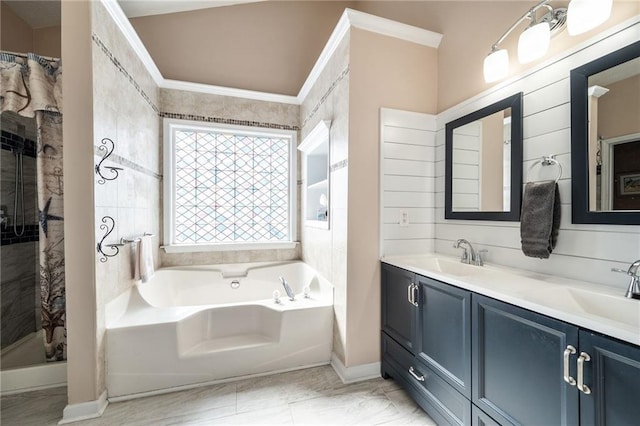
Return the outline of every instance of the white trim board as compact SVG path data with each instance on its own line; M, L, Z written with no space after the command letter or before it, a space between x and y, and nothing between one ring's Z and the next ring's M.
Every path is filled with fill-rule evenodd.
M381 377L380 370L381 366L380 362L359 365L351 367L346 367L335 353L332 353L330 364L343 383L344 384L348 384Z
M107 391L105 390L97 400L74 404L68 404L63 411L63 418L58 423L59 425L66 424L89 419L101 417L109 403L107 399Z
M164 89L182 90L210 94L265 101L299 105L303 102L343 38L352 26L358 28L434 48L438 48L443 35L428 30L351 9L346 8L334 30L297 96L293 96L196 83L166 79L162 75L149 53L121 8L117 0L100 0L139 58L158 86Z
M13 394L56 387L65 386L67 382L67 362L55 362L28 367L6 370L0 372L0 377L1 393L3 396Z

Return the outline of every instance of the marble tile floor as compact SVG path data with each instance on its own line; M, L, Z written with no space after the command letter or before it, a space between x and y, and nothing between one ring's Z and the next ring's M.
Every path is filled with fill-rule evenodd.
M309 369L215 385L109 404L102 418L73 423L78 426L167 425L436 425L393 380L374 379L347 385L343 384L330 366L323 366ZM0 424L4 426L44 426L57 424L66 404L66 387L1 397Z

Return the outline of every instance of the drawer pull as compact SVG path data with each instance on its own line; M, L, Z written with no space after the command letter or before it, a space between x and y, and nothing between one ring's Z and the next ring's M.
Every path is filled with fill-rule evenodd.
M423 382L425 381L425 379L424 375L419 376L417 375L413 366L410 366L408 372L417 380Z
M408 302L417 307L419 306L417 302L416 301L416 296L415 291L418 290L418 286L414 283L412 283L408 286L407 293Z
M590 388L584 384L584 362L591 360L590 356L585 352L581 352L581 353L577 360L577 388L581 391L586 394L590 394L591 392Z
M568 345L563 354L563 378L565 382L572 386L576 386L576 380L570 376L569 368L570 356L571 355L576 353L576 349L572 345Z

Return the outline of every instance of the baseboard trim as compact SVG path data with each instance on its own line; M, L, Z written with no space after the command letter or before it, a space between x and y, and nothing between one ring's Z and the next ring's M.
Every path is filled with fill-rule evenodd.
M97 400L75 404L70 404L65 407L63 411L63 418L57 423L60 425L100 417L102 415L108 404L106 389Z
M331 360L331 365L343 383L348 384L371 379L380 377L380 369L381 365L380 362L359 365L351 367L346 367L335 353L332 353Z
M18 368L2 371L0 373L0 394L4 396L19 393L63 386L67 383L67 362L55 362L22 368Z

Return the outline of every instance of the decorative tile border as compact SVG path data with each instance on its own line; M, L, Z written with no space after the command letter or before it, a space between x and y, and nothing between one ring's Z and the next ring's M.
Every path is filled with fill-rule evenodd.
M330 166L330 172L332 173L336 171L344 168L347 167L348 163L348 159L344 159L344 160L338 162L331 165Z
M1 131L0 142L1 140L1 149L11 151L22 149L25 156L36 158L36 142L32 140L22 137L6 131Z
M110 60L113 64L129 81L136 90L142 97L159 116L160 113L159 108L154 104L150 98L133 77L124 67L120 62L106 46L95 33L92 33L92 40L99 46L102 51Z
M163 175L157 173L123 157L114 153L109 156L108 160L133 170L144 174L159 180L163 180ZM96 146L94 146L94 155L99 157L103 157L104 153Z
M302 124L301 128L304 128L308 122L312 119L319 109L325 102L329 96L341 81L350 73L350 67L349 63L346 67L334 81L317 103L309 114L304 120Z
M200 115L164 112L159 112L160 117L165 118L179 119L197 121L214 123L236 125L267 128L273 129L297 131L301 129L297 126L281 124L260 122L247 120L227 119L227 118L204 116Z
M32 224L30 225L25 225L24 232L22 236L16 236L13 230L13 226L8 227L0 231L0 246L5 246L22 243L31 242L35 242L39 241L39 224Z

